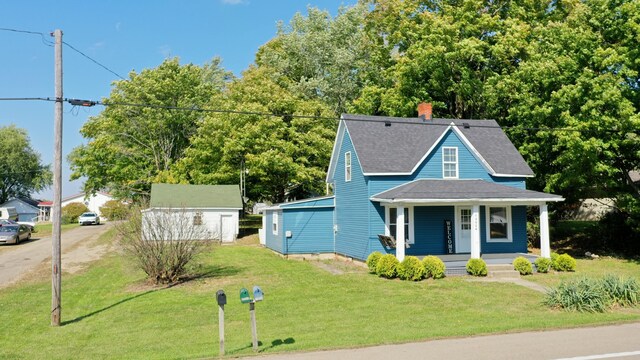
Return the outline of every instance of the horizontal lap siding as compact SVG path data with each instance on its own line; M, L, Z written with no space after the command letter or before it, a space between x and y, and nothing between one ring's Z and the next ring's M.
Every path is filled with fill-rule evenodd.
M487 227L486 218L486 207L482 206L481 211L481 253L509 253L520 252L527 253L526 213L526 206L515 206L511 207L512 223L512 232L513 242L486 242L487 237L486 232Z
M405 253L409 255L430 255L428 254L438 255L446 253L446 246L444 224L444 220L451 220L455 225L455 211L453 206L446 206L424 207L414 207L414 219L415 243Z
M282 254L284 254L282 226L280 226L282 217L281 211L278 217L279 222L278 227L278 235L273 235L273 214L277 210L265 210L265 215L266 219L265 226L266 224L265 235L265 245L269 248Z
M335 181L336 219L337 229L335 247L335 252L344 255L365 261L370 251L369 242L369 208L370 204L367 184L362 172L358 159L353 147L350 137L347 131L340 146L339 156L334 177ZM350 182L345 182L345 170L344 155L347 151L351 151L352 163L352 177Z
M278 206L283 209L292 208L303 208L301 207L310 208L320 207L333 206L334 204L334 200L333 196L328 198L318 199L311 199L304 201L297 201L293 203L283 203Z
M307 209L283 210L284 221L283 230L285 234L284 243L285 249L288 254L300 253L304 254L313 253L332 253L334 244L333 237L333 218L334 214L332 208L322 208L318 209ZM289 238L286 237L286 231L290 231L292 236Z

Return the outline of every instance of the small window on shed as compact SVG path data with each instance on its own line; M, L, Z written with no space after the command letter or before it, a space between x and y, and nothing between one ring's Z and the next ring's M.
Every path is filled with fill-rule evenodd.
M346 152L345 155L345 182L350 182L352 173L351 174L352 169L351 162L351 152Z
M274 211L273 213L272 220L272 231L274 235L278 235L278 213Z
M193 221L193 225L202 225L202 212L197 212L194 214Z

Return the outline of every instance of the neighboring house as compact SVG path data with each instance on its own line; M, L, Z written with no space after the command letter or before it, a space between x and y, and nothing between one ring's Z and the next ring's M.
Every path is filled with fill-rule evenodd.
M147 217L147 222L153 222L150 217L159 216L168 212L174 214L170 221L174 221L174 227L184 223L184 219L188 218L188 226L192 226L199 231L195 232L200 235L198 240L210 239L225 242L231 242L235 240L239 232L239 216L243 206L239 185L193 185L171 184L152 184L150 204L150 208L143 211L143 216Z
M33 222L37 221L39 212L38 203L40 201L26 198L13 198L4 203L0 205L0 207L14 207L18 214L18 221L27 222Z
M88 211L94 212L100 215L100 207L104 206L106 202L114 199L110 194L103 192L98 192L92 195L84 193L77 194L66 198L62 199L61 206L62 207L74 202L83 203L90 210Z
M38 221L50 221L52 212L53 202L51 201L40 201L38 204L39 212L38 217Z
M527 253L526 206L539 206L541 229L541 256L550 257L547 202L563 201L562 196L526 190L525 179L534 175L531 169L495 121L489 120L432 119L429 105L422 103L418 118L399 118L343 114L339 125L326 180L333 185L335 195L279 204L266 209L263 221L263 235L266 246L282 254L306 254L333 253L364 261L373 251L392 253L401 261L406 255L422 255L469 254L472 259L491 253ZM389 246L389 236L396 240L396 247Z

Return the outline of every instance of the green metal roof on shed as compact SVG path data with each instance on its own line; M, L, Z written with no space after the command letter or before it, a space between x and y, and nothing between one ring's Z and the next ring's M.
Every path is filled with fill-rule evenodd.
M174 184L152 184L151 193L150 207L155 208L223 208L242 209L242 202L239 185L196 185Z

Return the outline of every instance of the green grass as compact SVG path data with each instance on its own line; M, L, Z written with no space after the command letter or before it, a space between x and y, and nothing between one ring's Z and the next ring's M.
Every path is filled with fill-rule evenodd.
M34 237L40 238L50 236L52 232L52 223L45 223L41 224L36 224L35 226L35 230L33 234ZM61 227L61 231L64 231L78 227L79 227L79 223L74 223L70 224L62 224Z
M141 358L148 359L203 358L218 356L218 330L215 291L225 289L228 300L225 316L226 332L226 353L231 356L252 355L248 305L239 302L239 289L261 285L266 299L255 306L261 353L341 348L503 332L546 329L623 321L640 320L640 311L630 310L596 314L573 313L550 310L542 304L543 294L512 284L467 281L461 277L415 282L387 280L368 274L366 269L338 266L349 271L336 276L308 262L284 260L262 247L234 245L214 247L213 252L203 255L197 269L203 277L169 288L151 288L143 285L144 277L125 256L114 254L96 263L84 273L63 277L62 312L63 327L50 327L50 285L49 280L0 290L0 322L4 331L0 341L0 359L66 359L70 358L103 359ZM640 265L613 262L616 266L639 273Z
M537 273L532 276L526 277L526 280L530 280L547 287L559 285L564 280L568 280L573 278L586 276L591 277L603 277L604 275L611 274L629 277L634 277L640 280L640 261L629 259L622 259L610 257L602 257L598 259L576 259L577 264L575 272L555 272L552 270L546 274Z

